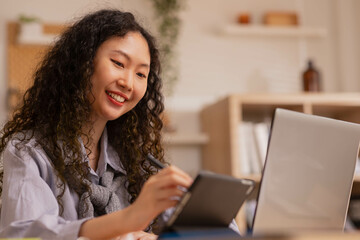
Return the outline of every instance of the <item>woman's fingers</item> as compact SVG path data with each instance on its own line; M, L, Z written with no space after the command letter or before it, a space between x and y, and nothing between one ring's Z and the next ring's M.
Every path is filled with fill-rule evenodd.
M167 208L168 209L172 207L175 207L178 203L179 201L178 200L166 199L165 200L159 201L159 202L163 208L162 212L163 210L164 212Z
M149 183L156 185L159 188L164 188L174 186L181 186L187 188L191 185L193 181L192 178L181 170L175 167L172 166L165 169L164 169L157 174L153 176L149 179Z
M157 239L157 235L152 234L144 232L145 231L140 231L132 233L133 237L133 239L138 240L153 240Z
M152 234L142 231L136 231L138 232L134 232L121 236L120 236L114 239L115 240L155 240L159 237L156 235Z
M168 167L163 169L156 175L160 175L176 174L180 176L190 182L194 181L193 180L187 173L175 166L170 166Z
M163 170L159 173L151 177L145 184L143 190L147 192L151 192L157 201L166 200L173 198L170 200L178 200L184 193L184 188L188 188L193 182L192 178L185 173L181 170L175 167L169 167Z
M174 187L175 188L164 188L159 191L157 195L158 200L163 200L173 198L173 200L176 200L180 198L184 193L183 191L178 188Z
M182 176L175 175L171 174L173 175L166 175L160 178L155 179L154 181L158 188L166 188L179 186L187 188L191 186L192 181L190 181L181 177Z
M182 189L187 188L191 185L193 181L191 177L180 169L173 166L171 166L162 170L158 173L150 177L145 183L138 197L134 203L130 206L133 212L141 212L143 216L143 224L148 223L163 211L171 207L175 206L180 198L184 193Z

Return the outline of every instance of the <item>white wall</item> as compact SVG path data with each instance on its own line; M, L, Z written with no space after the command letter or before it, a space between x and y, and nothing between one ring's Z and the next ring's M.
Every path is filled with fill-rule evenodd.
M338 43L337 47L337 53L339 68L339 75L340 79L345 79L347 80L340 83L341 90L347 91L351 91L358 90L360 85L360 71L359 67L360 61L359 48L359 35L360 31L359 24L360 23L358 15L359 6L359 1L353 0L336 0L337 14L337 39Z
M230 93L253 92L294 92L302 90L300 75L305 68L306 58L312 58L321 72L324 91L359 91L359 84L353 79L360 74L355 66L359 66L358 52L350 51L358 47L353 36L359 33L359 18L354 21L359 5L357 0L224 0L195 0L188 2L188 7L183 14L184 24L179 47L179 52L181 72L181 80L176 87L176 98L170 102L177 106L186 103L184 107L188 106L194 108L194 102L205 102ZM253 15L255 25L260 23L263 13L270 10L285 10L298 12L300 16L300 21L303 26L325 28L328 34L325 38L309 38L304 40L293 38L229 36L219 34L220 30L227 24L235 21L236 15L242 11L248 11ZM339 48L339 41L345 42ZM338 9L340 4L343 10ZM340 54L345 56L339 59Z

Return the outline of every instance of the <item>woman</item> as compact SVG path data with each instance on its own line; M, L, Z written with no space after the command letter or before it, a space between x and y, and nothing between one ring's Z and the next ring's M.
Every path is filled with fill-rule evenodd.
M153 239L155 235L144 232L154 229L161 219L156 216L177 203L176 199L184 193L177 186L188 188L193 181L187 174L175 167L171 166L159 171L145 159L149 152L164 162L160 134L162 122L159 116L163 110L163 98L160 91L161 87L159 55L151 35L136 22L132 14L115 10L102 10L86 16L65 31L46 56L34 76L34 85L25 93L23 105L5 125L1 133L0 153L3 154L4 168L0 237L40 237L44 239L75 239L80 236L96 239L111 239L131 233L138 239Z

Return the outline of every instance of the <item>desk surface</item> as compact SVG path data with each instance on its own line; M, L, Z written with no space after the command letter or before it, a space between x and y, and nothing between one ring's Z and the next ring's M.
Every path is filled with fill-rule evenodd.
M281 236L277 236L251 237L247 237L241 239L245 239L249 240L251 239L262 240L360 240L360 232L352 233L307 233L295 235Z
M244 240L360 240L360 231L348 233L333 233L329 232L323 233L308 233L292 235L284 235L262 236L256 236L258 237L250 236L246 236L242 237L233 235L228 232L214 231L211 230L206 232L196 231L191 233L187 232L183 234L176 235L172 235L160 236L158 240L172 240L176 239L193 240L235 240L239 239Z

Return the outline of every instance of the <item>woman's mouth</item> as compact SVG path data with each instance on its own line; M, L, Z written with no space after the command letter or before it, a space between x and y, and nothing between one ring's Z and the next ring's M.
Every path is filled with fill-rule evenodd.
M106 91L106 94L116 101L116 102L120 103L124 103L126 99L123 97L119 95L112 92Z

